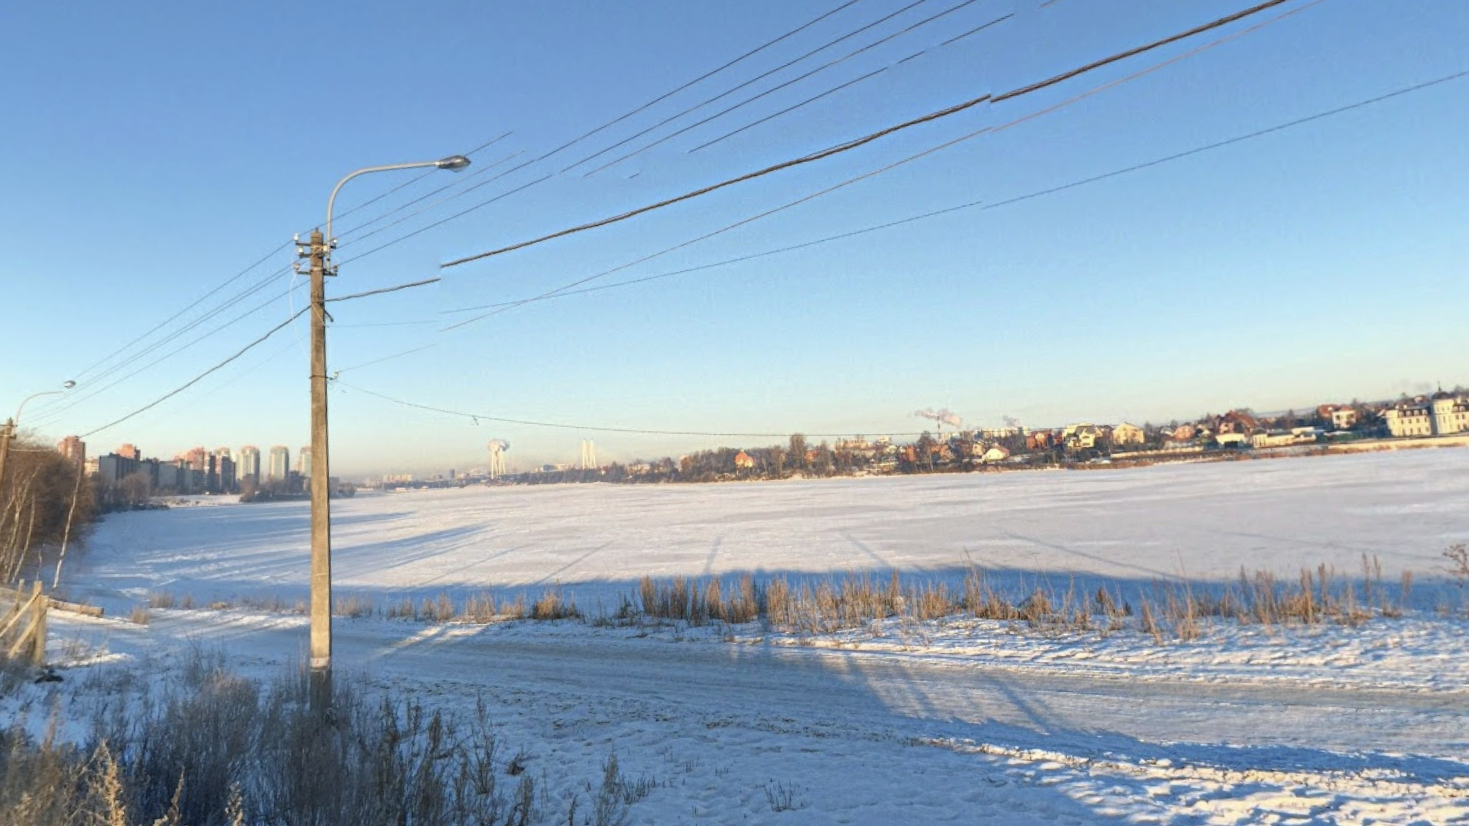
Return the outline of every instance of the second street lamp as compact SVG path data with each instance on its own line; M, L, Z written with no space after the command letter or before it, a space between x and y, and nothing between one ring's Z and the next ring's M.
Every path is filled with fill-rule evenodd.
M311 531L310 634L311 701L314 707L324 712L331 704L331 547L329 503L330 487L328 435L324 276L336 274L329 255L335 245L332 235L332 218L335 199L342 186L355 177L369 173L429 167L459 171L471 164L470 159L462 155L453 155L439 160L369 167L357 170L343 177L334 187L328 200L325 237L319 230L311 232L309 249L298 247L298 254L309 259L311 324L310 383L311 407L311 450L312 454L310 486Z
M33 399L45 396L62 394L76 386L76 381L68 380L62 383L62 389L38 392L31 395L22 400L14 416L0 426L0 488L3 488L6 461L8 457L10 443L18 431L21 415L26 405Z

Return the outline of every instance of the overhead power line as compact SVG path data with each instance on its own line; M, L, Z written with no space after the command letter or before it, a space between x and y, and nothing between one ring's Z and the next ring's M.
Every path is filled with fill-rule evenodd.
M854 182L891 169L915 159L987 132L1000 131L1055 111L1104 90L1133 80L1252 32L1325 1L1313 0L1305 5L1240 31L1235 32L1149 67L1103 84L1037 111L992 128L981 129L881 168L796 200L787 204L728 225L723 228L633 261L572 282L542 294L524 299L466 309L494 309L490 312L446 327L444 331L455 329L528 303L568 294L570 289L705 239L810 200ZM421 346L380 359L376 363L429 348ZM934 215L980 204L978 201L933 213ZM1031 195L1007 200L993 206L1001 206L1035 196ZM654 280L667 275L633 280L625 283L639 283L645 280ZM794 249L820 242L812 242L786 249ZM914 219L906 219L889 225L897 225ZM836 237L847 237L861 232L844 234ZM1059 187L1048 191L1059 191ZM870 228L866 231L886 227Z
M879 224L786 246L634 279L564 291L537 297L443 310L443 315L507 307L647 283L807 248L975 208L987 211L1074 189L1244 142L1359 109L1469 76L1469 71L1461 71L1346 105L1129 166L986 204L983 200L975 200ZM396 324L429 324L431 320L396 322Z
M1011 18L1014 14L1008 14L984 23L933 47L922 49L894 62L830 88L776 112L734 129L689 150L690 153L697 152L721 142L729 138L792 112L830 95L887 72L894 67L913 60L932 51L942 49L963 39Z
M229 357L180 386L138 409L109 423L82 434L80 438L85 438L128 420L183 392L207 376L221 369L263 342L279 330L283 329L310 309L309 304L264 334Z
M622 115L559 146L536 160L544 160L578 143L650 108L660 102L742 62L760 52L789 38L855 4L859 0L848 0L835 8L747 52L704 74L673 89ZM590 158L586 158L572 165L573 167ZM612 148L622 145L615 143Z
M548 158L721 72L856 4L859 0L848 0L834 8L665 93L537 157L516 166L490 180L496 180L530 165ZM83 371L88 372L116 357L195 307L229 284L243 276L289 246L287 241L260 261L215 288L195 302ZM361 254L345 260L341 263L360 259L448 222L549 179L549 174L528 184L497 196ZM415 183L432 173L425 173L415 177L339 214L344 217ZM364 228L392 214L445 190L448 187L441 187L425 195L401 205L374 219L352 228L349 232ZM471 155L496 143L512 133L507 132L489 140L467 153ZM438 201L431 207L436 207L458 196L474 190L490 182L484 181L449 198ZM205 318L239 299L238 297L203 315ZM420 209L408 217L414 217L427 209ZM481 174L489 169L483 167L475 173ZM405 218L394 222L390 226L402 223ZM463 184L462 180L448 186ZM259 289L260 285L245 294ZM368 234L375 234L385 227ZM360 242L366 235L355 240ZM195 322L202 323L203 317Z
M85 393L58 406L44 410L43 415L38 417L42 422L51 421L112 388L122 384L142 373L212 337L276 302L290 294L291 288L272 296L264 302L238 315L226 322L216 325L201 335L166 353L134 370L98 387L91 388ZM132 360L119 365L119 369L128 365ZM179 332L185 332L191 328L184 328ZM138 355L146 355L151 349ZM103 378L112 376L111 371Z
M740 56L641 105L538 156L522 162L489 179L476 184L395 221L391 224L359 237L342 247L357 243L368 237L507 176L550 158L592 136L644 111L660 102L705 80L853 5L860 0L849 0L835 8L746 52ZM511 195L518 193L551 179L555 175L547 174L530 182L427 225L387 243L341 262L346 263L360 259L459 218ZM476 175L488 170L479 170ZM361 229L365 224L352 229Z
M1154 65L1106 83L1039 110L994 127L984 127L831 186L707 233L629 262L578 280L541 294L448 326L444 331L463 327L531 301L543 299L708 239L804 203L987 133L998 132L1057 110L1104 90L1133 80L1258 29L1324 0L1313 0L1307 5L1241 31L1235 32Z
M481 167L464 178L449 183L394 208L372 219L336 234L340 238L379 221L414 204L487 171L486 167ZM434 174L440 170L430 167L400 184L350 209L338 213L335 217L339 220L373 203L412 185ZM470 157L512 135L513 131L507 131L463 154ZM488 168L492 168L503 161L491 163Z
M807 79L888 42L971 5L979 0L963 0L959 3L916 22L902 29L856 49L797 76L744 99L715 113L666 135L616 159L603 164L587 174L594 174L638 155L652 148L713 121L758 100ZM991 24L1000 22L1012 16L1008 14L995 20Z
M402 406L473 420L553 429L645 435L732 438L785 438L793 433L800 433L808 437L823 438L837 438L883 432L879 429L856 430L843 432L818 433L795 430L783 432L724 432L638 428L564 423L512 418L487 414L478 414L421 404L400 399L350 384L337 379L333 382L338 386L360 392ZM906 433L884 433L889 436L906 437L922 436L921 432Z
M112 361L203 303L292 245L288 240L249 266L217 285L199 298L137 337L111 352L73 377L76 382L91 385L104 381L137 361L209 320L218 313L254 294L289 271L289 266L278 269L238 293L202 312L188 324L96 375L92 371ZM339 213L338 217L351 214L415 183L426 176L420 175ZM105 387L67 404L65 398L38 408L37 414L53 414L68 409L83 400L102 391ZM512 133L506 132L469 151L466 155L472 155L496 143ZM401 205L367 223L373 223L402 209ZM164 359L179 352L175 350ZM106 387L116 386L116 381Z
M435 283L441 281L442 277L435 277L412 282L342 296L325 298L326 303L345 301L376 295L394 292Z
M511 173L512 169L463 189L459 192L446 196L359 236L354 239L340 243L337 248L345 248L361 242L367 238L387 230L497 180ZM393 211L399 211L453 187L463 185L468 179L451 182L401 205ZM335 233L337 239L342 239L381 220L393 213L389 212L340 233ZM480 167L473 175L484 174L524 152L521 150Z
M627 220L643 214L702 196L721 189L798 166L815 162L859 147L906 129L953 115L985 102L999 102L1044 89L1080 75L1125 59L1234 22L1285 3L1290 0L1268 0L1252 7L1181 32L1101 59L1026 86L997 95L986 94L888 127L828 149L779 163L622 213L474 255L461 258L443 264L440 268L448 268L540 244L552 240Z
M211 374L223 368L289 325L312 308L308 304L227 358L204 371L177 388L124 416L80 435L82 439L128 420L183 392ZM380 290L376 290L335 299L337 301L351 300L434 282L437 278Z
M340 374L371 366L437 347L439 343L435 342L404 351L398 352L363 363L353 365L349 367L334 370L332 375L334 379Z
M605 154L723 98L794 65L820 52L896 17L929 0L915 0L907 5L872 22L850 31L772 69L760 74L722 92L684 109L634 134L583 158L559 170L561 174Z
M288 241L274 249L247 267L216 286L193 302L147 331L103 357L74 376L74 380L80 383L95 369L106 363L194 308L229 285L247 274L289 247L292 243Z

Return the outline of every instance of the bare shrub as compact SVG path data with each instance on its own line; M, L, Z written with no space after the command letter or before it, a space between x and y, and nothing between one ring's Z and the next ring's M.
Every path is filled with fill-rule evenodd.
M927 585L917 590L914 600L910 600L910 604L915 606L914 611L916 618L926 621L939 619L950 615L955 610L955 602L951 599L946 583L939 583Z
M499 607L499 614L502 618L509 619L523 619L527 616L527 612L524 595L520 594L511 602L502 602Z
M371 599L357 595L335 598L333 606L333 614L340 617L353 618L372 617L376 612L376 608Z
M1055 614L1049 596L1037 587L1020 605L1017 612L1018 618L1023 620L1033 627L1041 626L1049 623Z
M531 609L530 618L537 620L555 620L580 618L581 616L573 600L566 600L559 588L549 588L544 593L542 597L534 603Z
M1008 601L1001 597L985 576L982 570L971 565L966 572L962 601L963 609L978 619L1005 620L1013 620L1019 617L1018 609Z
M765 615L768 622L777 627L789 627L792 623L791 596L789 584L784 577L775 577L767 583L765 591Z
M1443 551L1442 555L1449 563L1445 570L1455 583L1461 588L1469 589L1469 546L1464 543L1456 543Z
M1145 633L1151 635L1156 644L1161 644L1163 640L1161 630L1154 616L1150 602L1145 597L1140 599L1141 607L1139 617L1140 629Z
M455 605L448 595L442 593L433 599L425 599L421 602L416 619L441 623L453 620L457 612Z
M150 616L148 607L144 605L136 605L131 611L129 617L129 621L135 624L142 625L147 625L150 620Z

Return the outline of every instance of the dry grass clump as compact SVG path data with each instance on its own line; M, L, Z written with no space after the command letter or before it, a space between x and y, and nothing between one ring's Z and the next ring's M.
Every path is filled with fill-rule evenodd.
M693 625L703 625L711 621L738 624L755 621L761 614L761 595L751 575L746 574L728 586L717 578L710 579L702 586L696 581L679 577L659 582L645 575L639 583L637 604L644 616L688 622ZM784 595L777 595L777 599L784 599ZM632 607L629 601L624 609Z
M577 619L582 617L576 606L574 599L566 599L559 588L549 588L544 593L531 607L530 618L537 620Z
M624 594L614 615L601 611L588 621L606 625L633 623L650 618L694 625L721 624L732 637L731 626L760 621L775 629L810 635L831 635L863 627L881 635L884 621L895 620L909 634L921 625L959 616L1018 624L1046 633L1120 632L1131 628L1158 639L1197 640L1211 621L1226 619L1260 625L1338 623L1352 626L1378 617L1400 617L1411 596L1413 575L1406 571L1393 589L1384 585L1380 559L1363 554L1361 579L1344 576L1325 563L1285 581L1269 570L1241 571L1233 583L1154 582L1136 595L1137 611L1116 585L1102 585L1089 595L1072 580L1063 591L1049 585L998 581L972 563L958 585L942 579L905 581L895 569L885 577L855 572L825 578L773 576L758 582L750 573L734 578L642 577L634 594ZM512 599L498 598L488 590L458 599L446 593L418 599L402 598L380 607L368 596L337 597L333 613L346 618L377 617L437 623L489 623L527 619L538 620L589 619L562 587L553 585L532 601L522 592ZM1469 550L1457 545L1443 555L1459 568L1449 569L1455 580L1469 585ZM244 601L249 607L305 613L305 602L288 603L272 597ZM193 598L155 591L148 603L153 608L192 607Z
M155 700L145 696L139 706L115 709L113 717L95 721L87 744L61 743L53 730L40 738L31 737L20 719L0 730L0 811L6 826L55 826L59 824L99 824L106 826L245 826L249 824L314 824L318 826L401 826L408 824L515 826L552 822L549 801L527 772L512 787L500 779L509 772L484 705L468 720L452 719L413 701L365 703L350 686L339 684L330 716L309 709L304 675L268 687L229 674L208 653L196 652L199 684ZM625 821L628 808L639 798L610 759L600 794L591 794L594 809Z
M1118 632L1132 628L1161 642L1168 638L1189 641L1201 637L1209 620L1231 619L1243 624L1315 624L1330 622L1353 625L1378 617L1399 617L1412 589L1412 573L1403 574L1396 593L1383 585L1380 560L1363 555L1361 580L1340 576L1328 565L1302 570L1295 581L1280 581L1271 571L1241 572L1237 582L1221 586L1180 582L1156 582L1137 597L1137 610L1116 586L1100 586L1089 595L1070 582L1065 590L1026 584L999 585L983 570L971 564L958 589L941 580L905 583L894 570L884 579L857 573L819 579L793 579L777 575L758 584L747 574L732 589L720 578L656 580L645 576L639 583L636 599L625 599L617 618L627 620L640 616L702 625L711 622L738 623L762 620L775 629L822 636L867 627L880 634L883 620L899 620L904 628L957 616L1016 623L1047 633Z
M365 597L355 596L340 597L333 599L333 616L349 618L361 618L374 616L376 609L374 603Z

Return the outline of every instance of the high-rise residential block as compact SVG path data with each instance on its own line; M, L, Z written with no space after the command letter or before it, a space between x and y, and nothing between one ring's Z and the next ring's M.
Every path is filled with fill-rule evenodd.
M237 473L241 481L249 479L257 483L261 480L261 460L259 448L252 445L245 445L240 450L240 455L237 469Z
M59 442L56 447L58 453L74 464L84 465L86 461L86 445L77 435L67 437Z
M270 447L268 467L266 478L272 480L287 480L290 469L289 452L288 448L282 445L278 445Z

